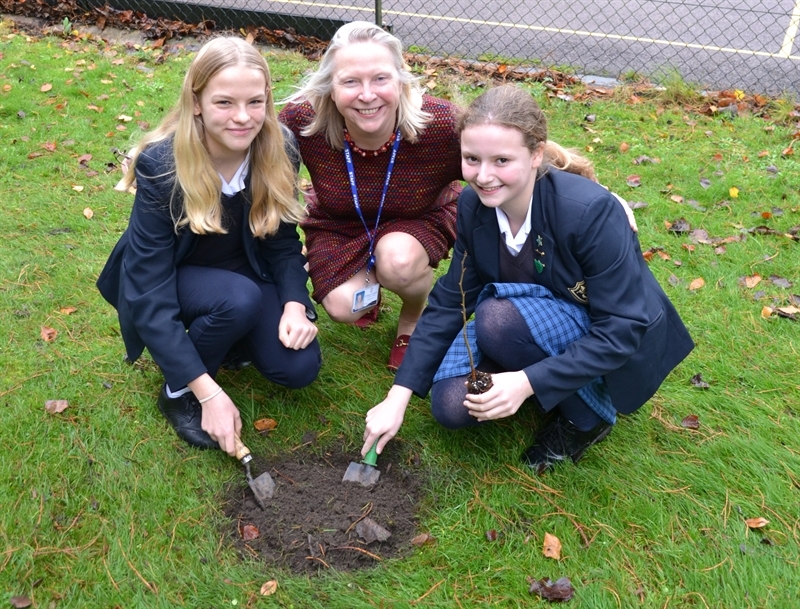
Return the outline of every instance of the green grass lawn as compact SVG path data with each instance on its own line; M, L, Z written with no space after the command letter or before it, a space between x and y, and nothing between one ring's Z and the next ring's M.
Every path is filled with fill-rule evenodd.
M591 96L579 85L566 100L536 82L528 85L549 115L551 138L582 150L595 161L602 182L632 202L647 203L636 212L643 251L655 247L651 268L682 315L698 346L639 412L621 420L608 441L590 451L578 467L567 464L538 479L520 468L519 453L532 439L535 417L530 412L477 429L449 433L432 421L426 400L413 400L397 442L431 473L419 514L419 529L437 538L403 559L385 561L371 571L300 577L239 556L228 539L220 501L226 486L242 479L241 467L227 455L191 450L178 439L154 406L162 377L149 357L126 366L115 313L98 295L93 283L126 224L133 198L112 188L121 176L112 149L128 149L142 130L153 127L174 101L191 55L189 42L168 52L104 44L94 39L29 38L6 25L0 31L0 337L0 443L0 607L22 594L42 608L294 607L303 608L535 606L543 602L528 594L528 579L570 577L576 591L570 606L585 608L800 608L800 323L761 310L788 306L800 291L800 244L785 234L800 223L800 168L791 149L797 119L779 103L755 112L705 114L669 101L669 92L650 96L623 89L610 96ZM341 442L357 455L366 411L383 398L393 379L384 366L394 334L399 302L390 296L379 323L366 332L332 323L321 310L319 326L325 364L318 380L305 390L289 391L268 383L251 370L220 373L245 420L244 441L261 456L275 455L299 445L306 430L323 431L320 442ZM277 99L289 93L309 65L298 55L268 52ZM678 218L728 243L702 244L667 227ZM544 534L556 535L563 544L561 561L542 556ZM251 422L269 415L280 424L269 440L256 435ZM261 583L275 579L280 584L274 596L260 597ZM70 402L60 415L45 412L46 400ZM464 81L460 94L465 102L481 88ZM752 531L744 520L761 516L770 523ZM681 426L688 414L698 416L699 429ZM690 382L697 373L711 386L702 390ZM42 338L43 327L57 331L54 341ZM773 233L747 231L762 224ZM633 163L644 156L659 162Z

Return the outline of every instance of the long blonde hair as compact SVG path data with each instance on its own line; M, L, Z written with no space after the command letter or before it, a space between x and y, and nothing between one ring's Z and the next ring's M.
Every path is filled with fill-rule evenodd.
M264 75L266 84L265 123L251 144L249 176L251 205L249 223L252 233L261 238L276 233L281 221L298 222L305 214L295 195L296 176L285 148L284 135L275 111L269 68L263 56L251 45L242 39L234 37L217 37L204 44L190 65L184 80L179 99L158 127L144 136L138 146L122 186L128 188L135 180L134 168L141 153L150 145L173 137L173 167L168 167L163 177L174 177L175 183L170 208L176 230L187 225L196 234L226 233L222 223L221 190L222 182L203 142L204 131L202 117L194 114L196 100L213 76L228 67L241 66L261 71Z
M469 126L476 125L492 124L517 130L522 134L525 146L533 153L544 144L543 160L538 170L539 175L545 173L550 166L597 181L592 162L574 149L568 149L553 141L548 140L547 123L545 115L535 100L529 93L514 85L504 85L489 89L473 101L466 110L462 111L457 122L457 132L460 133Z
M341 49L354 44L370 42L382 45L390 51L401 85L397 122L398 127L404 140L415 143L432 116L421 110L422 94L417 78L413 75L403 59L402 44L399 39L372 23L361 21L355 21L341 27L334 35L320 63L319 68L304 79L296 93L281 101L297 103L308 101L314 109L316 118L302 131L302 135L308 137L320 132L324 133L329 144L336 150L343 149L343 130L345 123L332 98L333 80L336 54Z

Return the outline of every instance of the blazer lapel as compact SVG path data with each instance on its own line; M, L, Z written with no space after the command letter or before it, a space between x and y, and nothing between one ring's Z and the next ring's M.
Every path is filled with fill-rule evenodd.
M496 218L496 213L494 209L479 205L476 215L476 225L473 231L473 243L475 259L475 266L485 284L499 281L499 249L500 238L499 229Z

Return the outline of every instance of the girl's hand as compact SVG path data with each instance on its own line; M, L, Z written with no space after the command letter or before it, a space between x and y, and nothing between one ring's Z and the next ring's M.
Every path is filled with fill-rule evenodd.
M406 409L412 394L411 390L395 384L381 403L369 410L366 416L366 426L364 434L364 443L361 453L363 457L377 441L377 453L380 454L385 446L397 433L403 422Z
M492 374L493 385L491 389L485 393L477 395L467 394L464 404L469 410L471 415L480 421L485 421L507 417L515 414L525 399L531 396L534 392L526 375L523 371Z
M297 350L303 349L309 345L317 335L318 329L316 325L307 318L305 306L301 303L295 302L287 302L284 306L283 313L279 322L279 339L286 348Z
M210 400L202 404L202 417L201 428L208 433L210 437L218 442L222 450L232 456L236 455L234 436L240 436L242 424L239 412L227 394L223 391Z

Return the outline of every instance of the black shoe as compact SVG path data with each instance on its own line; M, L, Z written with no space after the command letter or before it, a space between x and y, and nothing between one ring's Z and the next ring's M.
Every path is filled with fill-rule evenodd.
M191 391L175 398L169 398L166 393L166 384L161 389L157 403L160 411L170 423L179 437L192 446L205 449L219 449L219 445L201 428L202 408L194 395Z
M555 419L539 431L535 439L535 443L526 449L522 456L523 462L540 474L547 470L553 464L568 458L577 463L589 447L603 440L611 431L612 425L602 422L589 431L582 431L561 415L557 415Z

